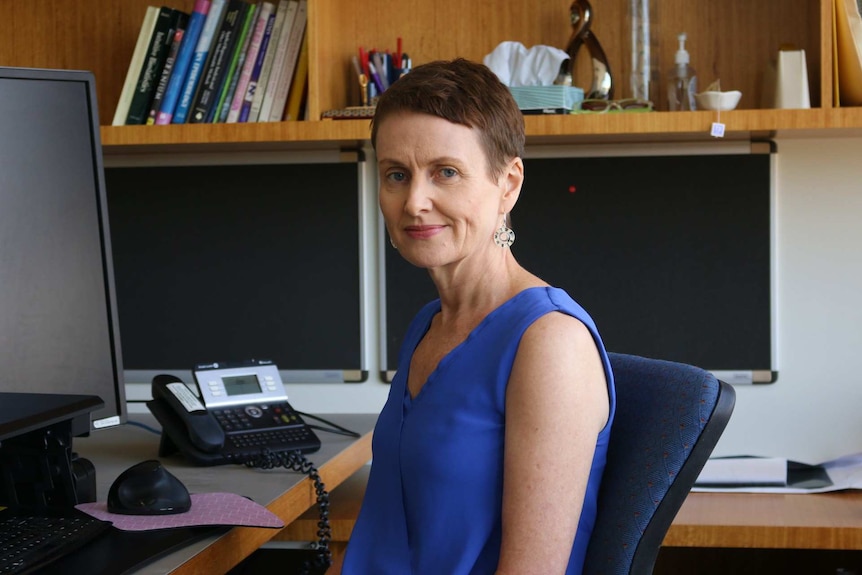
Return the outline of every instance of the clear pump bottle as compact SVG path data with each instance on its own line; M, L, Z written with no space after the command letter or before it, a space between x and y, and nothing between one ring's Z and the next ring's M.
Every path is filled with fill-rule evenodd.
M686 32L678 35L679 48L675 56L675 66L669 71L668 88L668 110L673 111L696 110L695 96L697 89L697 80L695 70L689 65L690 57L688 52L685 48Z

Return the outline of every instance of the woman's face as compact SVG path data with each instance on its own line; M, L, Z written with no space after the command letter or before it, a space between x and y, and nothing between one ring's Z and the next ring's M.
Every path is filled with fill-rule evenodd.
M378 128L376 149L380 184L379 202L389 235L403 257L415 265L425 268L435 268L461 262L499 248L493 242L494 232L515 203L523 177L523 165L520 159L513 159L498 180L492 180L486 155L477 131L428 114L402 112L387 117Z

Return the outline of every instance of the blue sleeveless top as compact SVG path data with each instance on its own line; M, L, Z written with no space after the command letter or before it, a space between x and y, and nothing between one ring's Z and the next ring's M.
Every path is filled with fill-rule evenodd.
M607 378L610 407L608 423L599 434L578 529L566 574L581 574L586 550L595 520L598 489L605 463L610 429L616 404L611 365L594 323L584 309L558 288L537 287L524 290L489 314L464 341L441 360L415 399L411 398L406 383L412 354L441 307L439 299L427 304L412 321L404 340L390 394L377 422L373 437L373 461L365 497L348 545L342 575L494 575L500 554L506 387L522 334L537 318L556 310L580 319L589 329L599 350Z

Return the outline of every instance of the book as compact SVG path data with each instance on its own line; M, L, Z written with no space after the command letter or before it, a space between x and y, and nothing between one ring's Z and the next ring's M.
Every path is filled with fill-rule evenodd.
M203 73L208 61L216 34L225 11L227 0L212 0L209 11L207 15L192 58L180 97L171 123L181 124L186 122L191 111L191 107L200 83Z
M834 12L836 33L834 41L837 58L835 65L840 80L833 89L838 93L840 106L862 106L862 18L857 0L835 0Z
M247 121L257 122L272 73L274 69L274 63L280 54L283 61L283 53L284 33L289 31L296 14L298 6L298 0L280 0L276 12L276 17L270 41L271 47L265 54L258 83L258 88L253 99Z
M240 122L247 122L252 102L256 91L258 87L259 78L266 51L269 50L270 44L272 38L271 34L274 23L275 15L274 7L269 15L266 27L261 42L259 50L255 59L243 99L238 120Z
M193 9L189 17L184 35L167 85L162 99L155 123L157 125L166 125L171 123L183 88L192 57L203 27L205 20L210 8L210 0L196 0Z
M125 124L130 125L144 124L149 111L149 106L154 94L160 72L170 46L171 36L171 27L174 23L173 10L166 6L162 6L158 10L146 53L129 107Z
M264 117L264 109L262 106L260 121L280 121L283 115L287 97L297 64L300 49L305 30L307 18L307 0L299 0L299 8L290 33L283 67L278 73L278 80L268 115Z
M280 122L284 117L284 110L287 103L287 97L296 74L296 69L299 62L299 54L305 34L305 26L308 20L308 0L299 0L299 7L288 42L287 53L284 64L284 68L279 75L279 79L269 116L269 122Z
M123 86L111 125L117 126L125 124L128 113L134 93L137 80L140 76L150 39L154 29L159 11L158 7L148 6L146 10Z
M243 66L250 42L254 25L257 19L260 4L253 4L245 15L240 38L232 57L225 81L218 99L217 110L212 120L213 123L225 122L230 109L230 105L238 83L239 76Z
M229 111L226 119L226 123L234 123L238 121L245 95L255 62L260 49L267 24L274 9L274 5L270 2L264 0L261 4L253 30L248 48Z
M304 33L296 70L288 95L283 120L288 121L298 121L303 102L307 96L308 72L309 59L308 56L308 34Z
M163 65L160 74L150 106L148 116L145 121L147 125L154 125L165 91L167 87L182 40L188 22L189 14L176 9L172 12L175 18L175 24L172 30L170 45Z
M297 31L300 25L305 28L305 3L298 0L290 0L294 8L293 18L286 19L276 46L275 57L272 62L272 70L266 84L266 92L263 97L263 102L260 107L259 122L272 122L271 116L275 114L275 108L279 103L278 97L283 87L284 97L287 98L287 89L284 85L285 81L289 84L293 77L293 69L301 38L297 38ZM290 65L291 50L295 43L297 49L293 56L294 64ZM284 100L281 100L281 106L284 107Z
M212 48L206 69L202 77L201 85L196 94L188 121L196 123L205 122L212 117L211 111L215 108L217 98L241 27L245 12L251 6L242 0L229 0L222 19L221 25Z

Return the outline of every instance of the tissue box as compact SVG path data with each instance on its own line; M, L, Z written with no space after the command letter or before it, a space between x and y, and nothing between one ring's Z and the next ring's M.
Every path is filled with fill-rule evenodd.
M584 98L583 90L577 87L560 85L547 85L543 86L510 86L509 88L520 110L528 110L554 108L563 108L569 110L576 108Z

